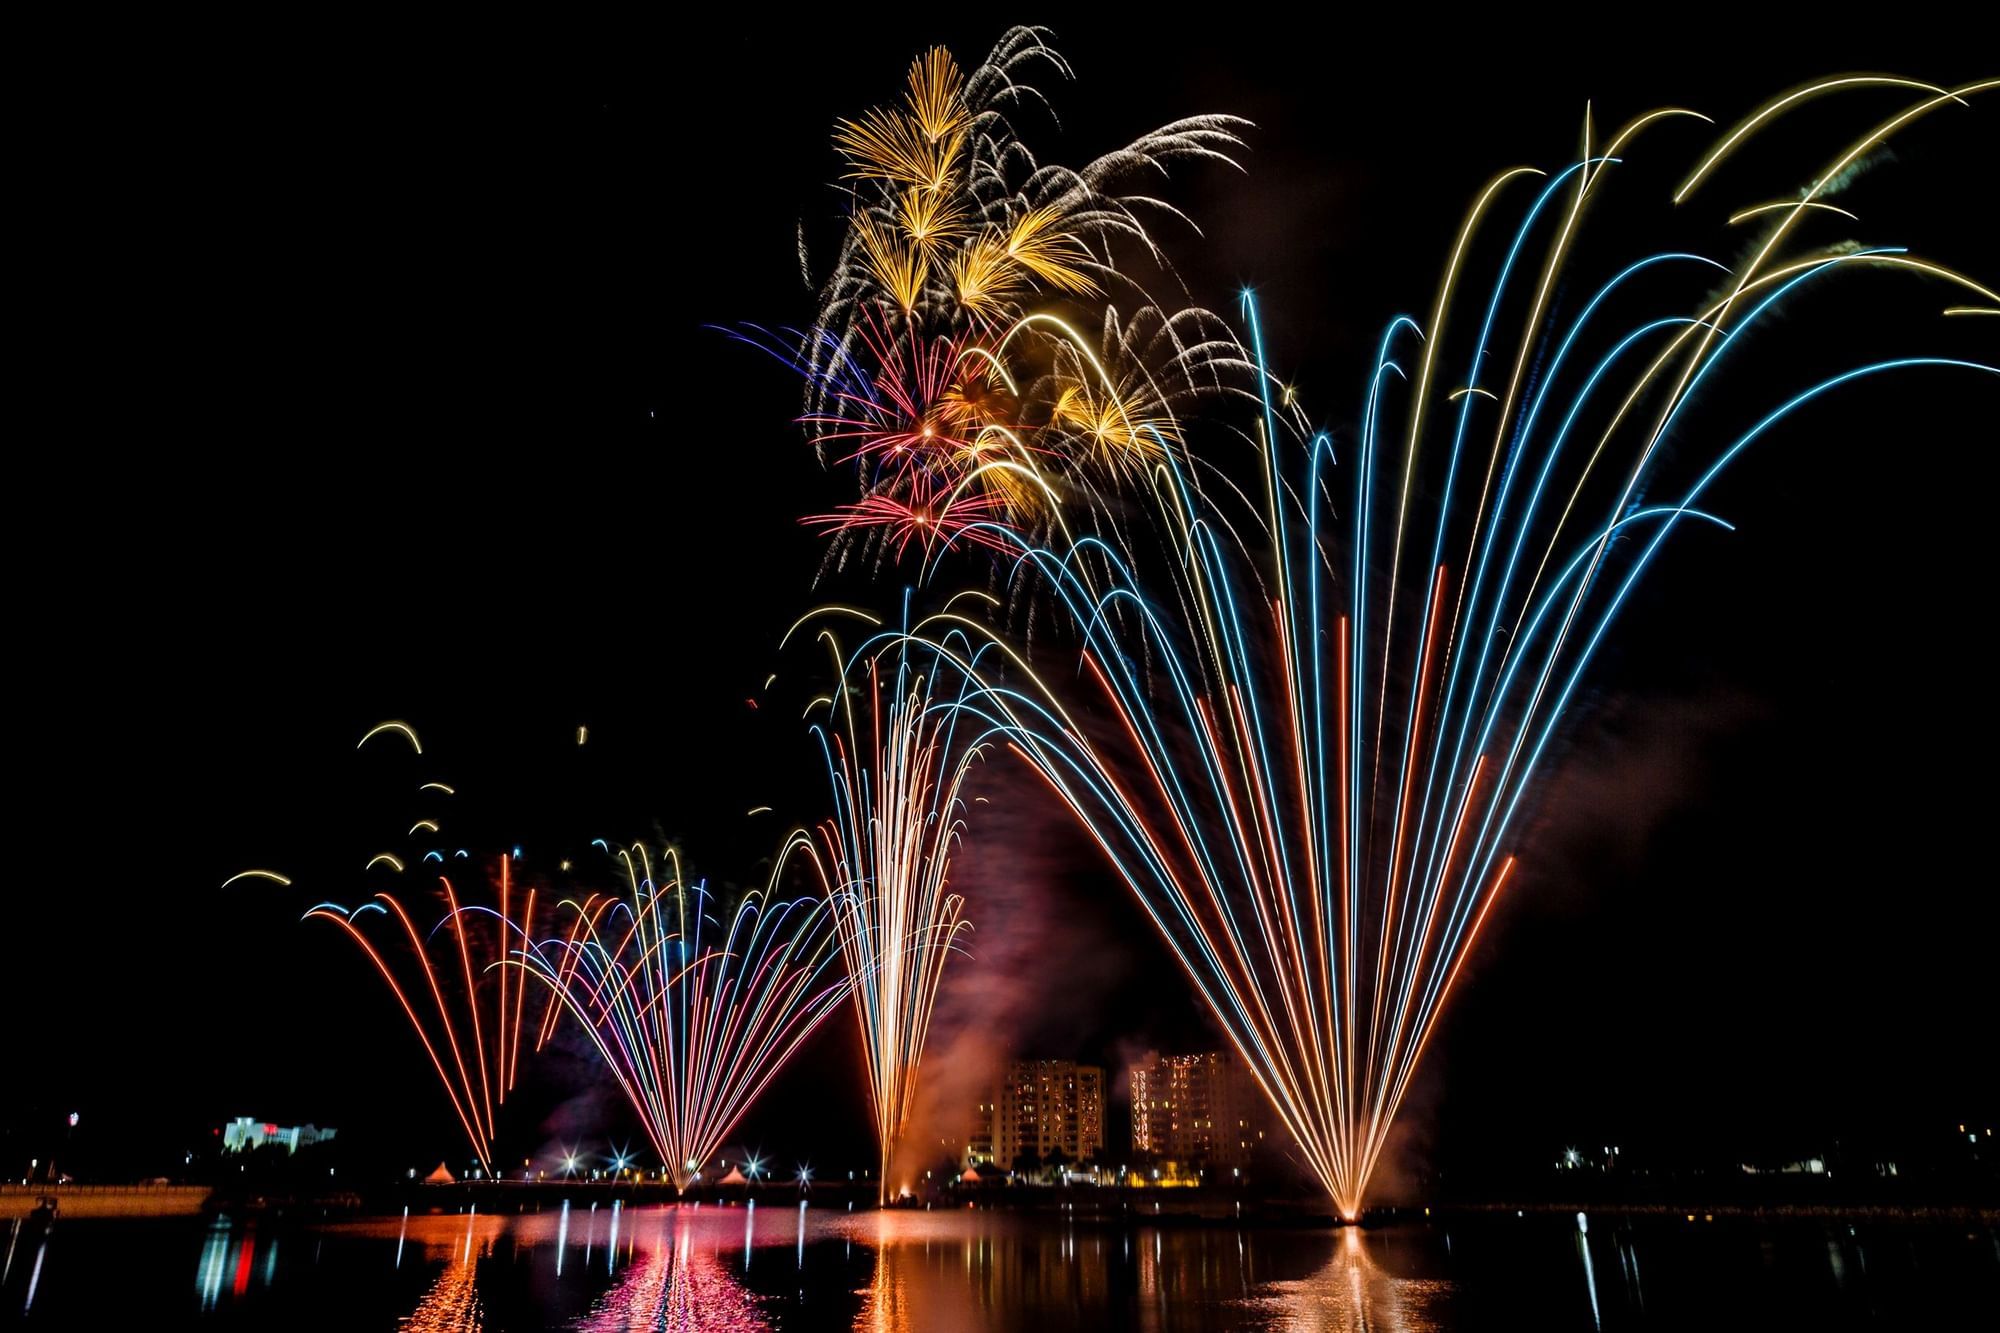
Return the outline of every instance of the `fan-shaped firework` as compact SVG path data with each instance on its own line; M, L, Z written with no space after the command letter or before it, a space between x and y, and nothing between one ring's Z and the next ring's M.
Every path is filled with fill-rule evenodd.
M768 889L746 895L722 921L710 915L714 902L704 886L687 884L676 852L665 853L665 883L656 883L650 855L641 847L619 853L629 882L627 896L592 894L583 901L564 900L572 921L564 936L535 943L518 954L520 966L547 985L590 1038L638 1115L649 1140L678 1188L685 1188L801 1042L845 998L848 984L839 974L833 904L818 896L779 901L774 894L793 851L808 844L796 833L781 850Z
M1244 121L1203 115L1168 124L1078 170L1037 162L1013 120L1043 99L1023 78L1037 66L1066 76L1069 70L1036 28L1015 28L967 78L947 52L936 48L913 63L903 101L840 124L834 141L847 163L853 214L810 332L748 330L745 336L796 366L808 380L806 424L813 440L859 468L862 497L810 522L840 534L877 534L893 552L978 536L992 519L1027 528L1042 520L1052 492L1093 488L1091 477L1115 477L1150 460L1156 433L1172 437L1174 411L1199 393L1223 388L1244 365L1241 350L1221 319L1192 308L1167 316L1115 263L1121 248L1159 258L1141 214L1180 215L1160 200L1141 193L1175 165L1205 160L1232 163ZM1085 309L1104 332L1094 344L1054 310ZM1121 322L1115 297L1126 298L1139 313Z
M533 924L536 890L516 898L511 863L502 857L492 906L467 906L448 877L440 875L434 905L443 913L434 926L421 932L412 913L429 920L433 906L407 907L410 897L381 892L352 910L329 900L309 909L302 918L335 921L360 946L391 990L423 1046L483 1169L490 1171L499 1110L517 1082L524 996L518 982L493 968L513 947L510 932ZM404 875L408 861L442 866L472 857L468 850L433 847L421 852L380 851L367 860L362 872L374 876ZM422 756L425 751L413 727L393 719L370 728L357 742L357 751L375 745ZM440 832L438 818L418 817L401 836L421 847ZM430 779L416 784L417 794L428 802L454 795L452 786ZM395 923L379 946L363 929L371 912ZM292 880L271 870L251 870L232 877L226 884L253 877L288 886ZM522 912L520 927L508 920L518 903Z
M1480 194L1465 220L1425 326L1399 317L1379 341L1345 485L1335 488L1332 448L1264 373L1260 434L1261 516L1205 491L1181 449L1160 433L1153 495L1173 542L1162 560L1093 535L1045 546L996 524L984 538L1016 541L1081 637L1081 670L1003 678L961 658L986 688L965 706L1029 760L1079 818L1132 889L1257 1077L1319 1180L1343 1213L1358 1212L1390 1129L1466 956L1512 871L1522 806L1606 636L1665 540L1688 520L1721 524L1700 508L1717 477L1750 445L1838 388L1869 377L1968 374L2000 378L2000 368L1957 356L1885 357L1771 391L1762 416L1721 422L1699 391L1808 290L1837 300L1842 275L1897 271L1973 294L1979 310L2000 308L1992 290L1903 252L1836 243L1785 253L1891 132L1996 85L1950 89L1873 79L1916 94L1913 103L1839 154L1794 201L1730 215L1765 228L1734 267L1680 251L1579 262L1577 236L1642 131L1691 112L1642 116L1560 173L1506 172ZM1750 133L1807 97L1802 92L1758 113L1699 162L1681 198ZM983 633L974 619L947 611L920 629L949 653L950 635ZM1516 220L1489 251L1488 220L1511 210ZM1333 527L1337 493L1353 497L1343 533ZM1262 366L1254 303L1243 309ZM1689 472L1669 471L1668 435ZM1080 699L1055 682L1081 674ZM1468 277L1490 263L1490 286Z
M518 925L509 918L514 904L509 861L500 859L497 909L475 909L462 904L449 878L439 876L439 899L444 914L431 929L422 933L400 898L384 891L352 910L328 901L307 910L303 919L324 919L339 925L367 955L391 990L423 1046L482 1167L489 1175L498 1125L497 1115L518 1077L526 989L508 969L494 966L518 950L517 933L533 929L536 889L527 893ZM390 936L381 948L361 929L370 912L379 914Z
M884 1201L890 1196L891 1157L915 1104L921 1058L943 969L964 922L961 897L949 891L950 867L962 830L962 787L978 748L964 744L954 713L936 707L936 670L903 647L892 654L888 671L881 653L844 660L830 630L820 636L833 650L840 688L823 702L828 716L812 726L826 762L836 812L819 826L820 855L813 857L834 915L851 982L867 1067L880 1156L879 1190ZM947 665L947 674L963 686L963 678Z

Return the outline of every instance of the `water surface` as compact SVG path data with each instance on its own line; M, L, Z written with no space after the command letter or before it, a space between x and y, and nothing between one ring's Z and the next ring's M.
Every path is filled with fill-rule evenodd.
M1979 1326L2000 1303L2000 1236L1986 1227L1890 1223L1699 1221L1605 1215L1504 1217L1367 1230L1159 1224L992 1210L876 1213L778 1203L633 1208L582 1199L505 1217L474 1211L303 1223L262 1220L59 1221L51 1230L0 1223L7 1259L0 1290L0 1318L43 1327L313 1328L443 1330L875 1330L886 1333L1003 1329L1132 1329L1195 1333L1253 1330L1366 1330L1394 1333L1482 1329L1947 1328Z

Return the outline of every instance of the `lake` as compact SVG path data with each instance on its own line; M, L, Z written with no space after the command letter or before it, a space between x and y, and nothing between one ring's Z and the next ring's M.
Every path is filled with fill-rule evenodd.
M636 1208L579 1199L532 1214L500 1216L478 1211L326 1221L169 1219L0 1224L7 1255L0 1318L40 1327L314 1328L440 1330L875 1330L898 1333L985 1329L1283 1330L1623 1329L1989 1327L2000 1295L2000 1233L1986 1226L1881 1222L1703 1220L1611 1214L1500 1215L1362 1230L1083 1220L1061 1213L991 1210L882 1213L783 1203Z

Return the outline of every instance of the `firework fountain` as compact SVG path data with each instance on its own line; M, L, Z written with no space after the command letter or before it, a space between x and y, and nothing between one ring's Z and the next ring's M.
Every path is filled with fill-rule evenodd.
M515 895L510 857L498 859L493 906L464 904L450 877L440 873L434 904L443 914L428 931L420 931L404 896L381 890L355 909L328 900L311 907L301 919L330 921L341 928L365 954L390 989L424 1049L484 1172L491 1174L499 1111L517 1084L526 989L497 963L511 956L518 935L534 927L537 889ZM414 730L402 722L386 722L368 731L360 745L380 737L402 737L419 756L424 752ZM368 860L366 871L402 875L407 870L404 858L386 850ZM438 820L422 817L408 830L407 838L439 833ZM389 937L378 944L364 928L373 912ZM414 856L422 864L447 862L445 850L435 847ZM452 796L452 788L440 782L425 782L419 793Z
M684 1190L793 1052L846 997L832 903L818 895L780 900L775 893L793 853L811 844L794 833L781 850L766 890L749 892L722 920L706 885L687 882L676 850L665 851L659 880L648 849L636 847L617 853L627 880L626 893L563 901L571 921L566 933L519 948L515 965L544 984L587 1034L630 1103L677 1188Z
M1264 359L1255 300L1242 301L1260 388L1253 437L1259 499L1209 484L1180 443L1158 435L1147 483L1160 550L1098 532L1047 540L992 521L973 540L1016 550L1016 570L1050 592L1080 659L1040 672L1029 649L957 661L978 692L956 705L1031 764L1105 852L1261 1084L1310 1169L1344 1216L1357 1216L1399 1109L1469 953L1513 873L1523 811L1559 733L1576 720L1579 688L1641 577L1677 530L1728 526L1702 507L1714 483L1744 451L1845 386L1884 377L2000 376L2000 368L1956 355L1903 356L1863 362L1770 395L1763 414L1737 422L1703 409L1701 389L1794 304L1883 272L1916 277L1915 298L1946 315L2000 312L1996 294L1965 276L1894 249L1809 240L1813 225L1854 214L1826 203L1895 132L1995 85L1943 89L1899 80L1841 80L1793 94L1759 111L1699 158L1675 198L1682 202L1748 139L1788 110L1858 82L1904 90L1911 104L1839 152L1794 199L1736 210L1728 224L1757 229L1735 266L1677 251L1586 262L1578 238L1639 143L1694 115L1669 109L1635 119L1557 173L1505 172L1475 198L1425 322L1398 317L1380 337L1345 469ZM947 656L956 638L1002 647L1000 636L961 602L915 627Z
M535 890L529 889L518 926L507 914L512 904L508 862L500 860L498 910L463 907L449 878L440 876L438 894L444 913L432 929L420 933L410 911L396 895L383 891L353 910L329 901L310 908L302 918L326 920L340 926L367 956L391 990L422 1045L484 1171L490 1175L499 1113L518 1078L525 989L495 965L514 951L514 935L534 920ZM381 948L362 928L369 912L382 916L391 941Z
M781 846L767 887L737 899L724 924L707 886L686 882L677 850L664 852L665 874L656 881L652 857L642 845L616 853L629 892L562 901L565 920L548 939L537 937L539 888L516 888L518 848L499 857L490 903L466 901L445 868L473 854L436 845L440 821L426 816L407 830L419 850L379 852L366 863L366 874L398 877L437 865L436 918L410 894L381 891L353 909L329 900L310 907L302 918L337 924L373 964L415 1032L484 1173L492 1174L500 1112L519 1081L525 1034L534 1027L531 1053L542 1051L572 1014L625 1093L671 1177L683 1189L795 1050L845 998L850 984L840 973L840 904L829 894L780 901L776 891L797 853L819 865L813 841L797 830ZM417 756L425 753L414 729L400 721L370 729L360 743L404 741ZM241 871L224 884L257 879L289 888L293 880L273 869ZM453 787L432 780L419 787L426 799L455 796ZM527 1003L531 980L548 989L538 1014Z
M935 692L938 677L965 682L948 663L941 670L914 652L911 640L901 639L893 654L868 653L845 659L831 629L821 623L817 635L833 654L839 687L812 705L825 715L811 727L825 761L836 813L819 825L819 849L813 860L837 924L863 1045L879 1150L879 1196L888 1201L893 1153L915 1105L921 1058L945 964L963 930L962 898L949 890L951 863L963 829L963 786L979 747L966 745L955 714ZM801 623L824 622L823 612ZM873 622L866 612L844 611Z

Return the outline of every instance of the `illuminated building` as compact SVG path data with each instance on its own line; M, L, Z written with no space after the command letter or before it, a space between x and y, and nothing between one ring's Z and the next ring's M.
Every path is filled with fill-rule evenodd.
M310 1125L284 1127L239 1116L221 1129L224 1152L246 1152L273 1145L283 1145L288 1152L332 1140L338 1132L332 1128L320 1128Z
M964 1165L969 1168L995 1166L994 1123L997 1104L990 1093L977 1106L968 1129Z
M1058 1154L1072 1164L1096 1157L1104 1148L1104 1069L1065 1060L1019 1060L1008 1064L992 1097L982 1102L967 1143L966 1165L1011 1168L1019 1160L1047 1161Z
M1233 1054L1226 1051L1164 1056L1154 1050L1129 1068L1133 1146L1135 1153L1159 1161L1206 1168L1239 1168L1249 1165L1253 1152L1263 1139L1263 1103L1248 1073Z

